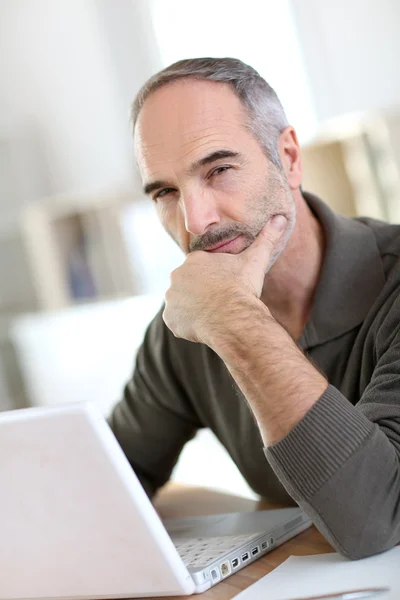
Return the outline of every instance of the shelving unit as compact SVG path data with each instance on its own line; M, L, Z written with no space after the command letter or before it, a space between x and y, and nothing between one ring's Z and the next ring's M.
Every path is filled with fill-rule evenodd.
M317 194L337 211L348 216L364 215L400 224L400 147L395 146L400 132L400 115L390 113L377 116L368 115L337 120L326 126L317 139L302 149L303 167L304 171L303 188Z
M0 276L2 283L0 290L0 411L25 406L31 404L31 391L25 388L25 380L16 347L10 337L10 328L25 315L45 319L53 314L68 313L70 309L91 303L102 308L104 301L113 301L135 294L134 271L123 234L122 213L132 201L129 193L120 193L88 196L61 196L48 198L25 207L7 220L3 219L0 224Z
M120 216L129 199L122 194L111 197L58 197L43 200L23 209L18 217L0 232L0 274L7 283L0 297L0 311L16 313L28 311L53 310L67 307L77 303L122 297L133 294L135 290L132 269L125 245Z

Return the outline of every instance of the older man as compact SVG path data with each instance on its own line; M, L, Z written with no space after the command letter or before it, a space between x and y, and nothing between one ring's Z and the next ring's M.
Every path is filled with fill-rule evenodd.
M151 323L138 357L134 374L110 419L113 430L139 478L150 495L167 480L183 446L201 427L211 427L254 490L274 502L299 504L339 552L355 559L384 550L400 541L400 227L366 219L348 219L334 213L320 199L301 191L302 171L299 143L274 91L254 70L237 59L203 59L180 61L151 78L140 91L132 108L135 148L145 192L154 203L162 225L187 256L183 264L172 273L164 308Z

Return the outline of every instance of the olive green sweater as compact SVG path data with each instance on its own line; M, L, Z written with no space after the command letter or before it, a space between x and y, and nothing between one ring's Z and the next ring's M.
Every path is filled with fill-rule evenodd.
M224 445L248 483L257 493L271 501L285 504L298 503L337 550L350 558L358 558L382 551L400 542L400 227L368 219L350 219L337 215L316 197L305 193L307 201L321 223L326 237L324 261L310 317L299 342L300 348L326 376L331 385L302 420L283 440L271 447L264 448L257 425L247 403L219 357L206 346L175 338L162 321L161 310L151 324L139 353L133 377L126 387L123 400L115 407L109 422L132 466L150 496L167 481L183 446L201 427L209 427Z

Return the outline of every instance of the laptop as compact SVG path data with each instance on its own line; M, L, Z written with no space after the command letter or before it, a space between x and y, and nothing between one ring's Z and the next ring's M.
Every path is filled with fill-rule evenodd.
M72 404L67 406L31 408L0 413L0 599L47 599L78 600L183 595L201 592L211 587L310 526L310 519L298 508L182 519L171 519L162 523L103 416L92 404Z

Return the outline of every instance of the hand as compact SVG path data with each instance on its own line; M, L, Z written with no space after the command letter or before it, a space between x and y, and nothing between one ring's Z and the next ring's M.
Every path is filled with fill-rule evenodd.
M166 324L176 337L183 338L194 342L207 343L213 328L221 328L221 323L227 321L241 302L260 298L266 273L270 264L272 254L276 244L286 227L287 221L283 216L279 215L272 218L262 229L253 243L242 252L236 255L224 253L210 253L203 251L195 251L189 254L184 263L171 273L171 285L165 296L166 304L163 317Z

